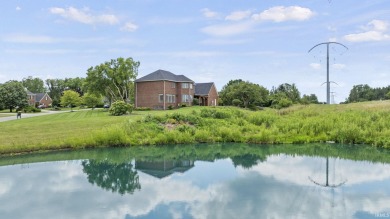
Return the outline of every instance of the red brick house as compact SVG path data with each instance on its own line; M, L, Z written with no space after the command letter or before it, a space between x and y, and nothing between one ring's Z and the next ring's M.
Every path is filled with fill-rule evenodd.
M176 75L168 71L162 70L158 70L136 80L135 81L135 107L147 107L153 109L168 109L170 106L175 108L179 106L184 104L191 107L193 101L195 90L194 83L195 82L183 75Z
M43 106L44 108L48 107L52 104L52 100L48 94L46 93L33 93L27 90L28 102L29 105L32 106L36 107L39 106Z
M212 82L208 83L196 83L195 86L195 91L194 98L197 98L199 101L199 105L202 106L217 106L218 104L218 93L216 89L215 84Z

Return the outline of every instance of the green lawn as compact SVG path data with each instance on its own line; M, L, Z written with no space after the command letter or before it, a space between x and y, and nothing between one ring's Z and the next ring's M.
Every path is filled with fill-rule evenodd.
M83 110L72 112L66 112L55 114L28 118L24 118L20 120L14 120L0 123L0 153L4 153L24 151L32 151L40 149L53 149L65 147L70 138L74 138L81 139L90 137L92 131L99 130L109 126L122 123L125 121L139 119L144 115L150 113L157 115L163 113L162 111L148 112L140 112L136 111L129 115L123 116L110 116L106 110L100 109L93 110Z

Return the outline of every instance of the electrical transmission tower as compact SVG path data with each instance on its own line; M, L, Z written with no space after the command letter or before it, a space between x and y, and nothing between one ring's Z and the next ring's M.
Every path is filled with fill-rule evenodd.
M327 47L327 82L326 80L327 88L326 92L327 94L327 104L330 104L330 84L331 82L329 80L329 45L332 44L336 44L345 47L348 51L348 48L344 45L340 43L334 42L326 42L318 44L313 47L308 51L309 53L315 48L321 45L326 45Z

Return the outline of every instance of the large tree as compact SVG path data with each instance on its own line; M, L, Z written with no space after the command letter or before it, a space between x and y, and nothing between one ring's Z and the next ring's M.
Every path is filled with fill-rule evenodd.
M72 109L74 106L78 106L82 101L82 100L79 94L75 91L71 90L66 90L68 91L64 91L63 96L61 98L61 105L64 106L70 106L71 110L72 111L73 111Z
M100 95L106 96L111 102L113 101L122 100L126 102L131 102L134 98L134 81L138 74L138 68L140 64L139 62L135 61L131 58L116 58L101 64L94 67L90 67L87 71L87 75L85 83L88 92Z
M59 105L61 96L66 87L65 81L62 79L47 79L46 81L46 85L48 89L49 95L52 99L53 100L52 105L55 106Z
M82 98L83 99L83 103L89 107L93 108L92 109L92 110L98 105L103 103L102 98L101 96L96 96L98 95L86 93Z
M44 83L42 79L38 78L34 78L31 76L26 77L28 78L23 78L22 81L23 86L29 90L30 92L35 93L44 93L45 91Z
M83 172L87 174L88 182L89 182L111 192L117 192L122 195L127 194L125 193L132 194L137 190L141 190L141 185L139 179L138 172L134 168L131 162L126 163L112 163L106 160L101 161L93 160L85 160L81 162L83 167Z
M257 84L252 83L247 81L245 82L240 79L238 80L232 80L227 83L222 89L219 95L222 101L223 105L238 105L246 108L249 106L261 106L267 102L268 95L269 93L267 89Z
M362 85L354 85L350 92L347 102L351 102L349 103L355 102L359 102L375 100L375 94L373 90L369 85L365 84L360 84Z
M72 90L78 92L82 97L84 94L84 92L83 85L85 81L85 78L75 77L77 78L65 78L64 80L64 84L66 88L67 89Z
M305 93L301 99L301 103L304 104L318 104L319 102L317 96L314 94L307 95Z
M11 113L13 109L17 107L22 108L28 105L27 93L21 82L16 81L12 80L0 85L0 101L4 107L10 109Z
M294 103L298 103L300 100L300 93L295 84L291 84L286 83L279 85L276 89L272 89L271 91L271 95L274 95L280 93L284 93L287 98Z

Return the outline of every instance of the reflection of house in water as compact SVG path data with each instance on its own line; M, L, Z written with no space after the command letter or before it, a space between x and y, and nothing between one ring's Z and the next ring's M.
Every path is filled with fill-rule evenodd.
M183 173L188 170L194 166L194 161L190 160L177 161L169 160L165 160L161 161L136 161L135 164L135 168L140 171L153 176L161 179L174 173L177 172Z

